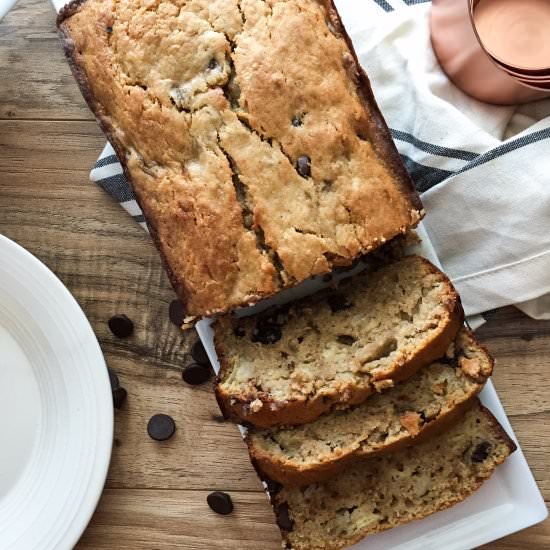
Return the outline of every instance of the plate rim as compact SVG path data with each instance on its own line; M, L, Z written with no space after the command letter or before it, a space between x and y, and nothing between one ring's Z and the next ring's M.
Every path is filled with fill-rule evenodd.
M86 342L87 353L94 353L90 358L90 368L96 391L97 407L91 410L99 428L96 450L89 462L90 471L87 484L83 489L78 500L77 511L53 543L56 549L73 549L85 531L97 507L105 486L112 456L114 432L114 411L106 361L94 331L82 308L70 291L48 266L29 251L15 241L0 233L0 250L5 250L7 258L11 255L17 256L22 263L28 265L29 270L37 277L68 305L66 311L68 320L77 320L84 330L78 334L80 339ZM100 406L107 403L111 405L103 408ZM17 483L10 491L16 489Z

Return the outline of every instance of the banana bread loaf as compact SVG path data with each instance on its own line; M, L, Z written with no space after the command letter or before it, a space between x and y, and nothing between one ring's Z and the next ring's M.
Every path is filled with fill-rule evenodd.
M366 275L360 274L341 284L339 288L313 296L274 312L268 312L257 316L237 319L227 316L214 323L215 344L221 367L216 386L216 394L221 410L227 418L261 427L307 423L336 407L345 407L362 402L370 395L412 375L419 368L444 355L457 333L463 319L459 297L447 277L425 259L417 256L409 256Z
M493 360L468 329L462 328L445 356L422 369L409 379L355 407L326 414L311 423L294 427L259 430L250 429L246 438L250 454L260 468L269 478L287 485L303 485L324 480L348 466L352 461L379 453L394 451L404 446L419 443L457 421L481 390L492 371Z
M337 13L330 0L191 0L186 2L159 0L74 0L59 14L58 25L66 54L86 100L115 149L156 242L172 282L189 316L204 316L246 305L313 276L344 265L418 223L422 207L398 154Z
M447 508L463 500L476 490L515 449L515 445L489 411L476 403L456 425L438 436L418 445L397 452L368 459L357 464L326 482L299 488L281 486L273 482L267 484L286 549L293 550L338 550L354 544L366 536L398 526Z

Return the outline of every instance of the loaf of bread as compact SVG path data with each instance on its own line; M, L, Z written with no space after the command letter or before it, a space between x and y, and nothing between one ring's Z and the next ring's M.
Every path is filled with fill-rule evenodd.
M189 316L205 316L250 304L313 276L347 264L418 223L422 207L398 154L334 6L330 0L192 0L185 2L134 0L74 0L59 14L58 25L66 54L86 100L117 153L164 261L172 282Z
M420 368L443 356L456 335L463 319L459 297L447 277L423 257L409 256L367 274L360 274L341 284L337 290L327 291L280 309L257 316L237 319L228 316L215 323L215 344L221 368L216 384L216 395L221 409L226 418L260 427L301 424L309 422L335 407L345 407L360 403L373 393L390 387L396 382L409 377Z
M470 406L492 372L493 362L486 350L479 344L468 329L462 328L445 356L420 370L411 378L380 394L375 395L363 403L345 410L328 413L311 423L294 427L259 430L250 429L246 437L251 457L268 477L286 485L304 485L328 479L354 461L379 453L393 452L402 447L418 443L441 431L456 421Z
M295 550L338 550L354 544L366 536L422 518L460 502L474 492L515 449L515 445L489 411L476 403L454 427L423 443L397 452L370 458L357 464L326 482L299 488L282 486L266 479L278 524L282 532L285 548Z

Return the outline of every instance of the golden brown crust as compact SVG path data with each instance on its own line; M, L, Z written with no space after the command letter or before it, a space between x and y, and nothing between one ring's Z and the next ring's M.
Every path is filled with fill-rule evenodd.
M326 12L333 25L344 38L353 57L358 81L358 88L362 101L372 114L366 129L375 149L383 160L392 171L402 188L403 193L408 196L412 204L419 210L423 208L420 198L398 152L386 122L376 101L369 78L361 66L351 40L342 22L338 11L333 0L319 0L325 7Z
M266 428L278 425L294 425L308 423L339 406L347 407L361 403L376 391L378 385L384 386L384 382L389 381L398 382L409 378L421 368L431 363L445 354L464 321L464 315L459 296L447 278L448 290L445 305L448 316L448 321L443 330L434 334L430 342L404 363L396 366L393 370L379 374L369 387L347 387L345 394L336 390L330 395L325 394L291 401L276 401L268 394L256 394L252 398L229 394L222 385L220 376L216 377L215 388L216 399L225 418L237 423L254 425L259 428ZM229 368L221 340L215 335L214 341L220 363L220 374ZM264 406L254 411L250 404L256 399L260 399ZM423 262L432 273L439 273L438 269L422 257Z
M205 208L182 194L176 206L163 204L150 190L161 163L158 158L136 149L145 142L137 138L156 133L158 127L162 128L159 139L172 137L183 142L180 152L193 145L186 142L180 129L185 113L175 111L163 97L148 97L147 86L132 84L119 89L113 68L119 61L113 58L105 31L117 21L119 4L112 4L107 0L74 0L58 16L59 33L70 65L85 98L116 152L146 219L171 281L189 316L205 316L252 304L284 288L293 286L312 275L329 271L333 266L350 264L357 256L379 246L385 241L415 225L422 215L420 203L374 100L367 77L358 66L355 54L332 4L322 2L327 17L347 44L349 60L348 77L363 105L364 114L354 111L349 115L356 118L356 133L367 138L378 160L370 161L385 167L382 171L402 197L399 201L396 194L384 205L379 200L367 201L349 194L341 196L347 203L350 227L336 217L327 227L338 228L338 245L318 230L276 227L275 218L266 206L272 199L246 178L241 182L254 197L252 227L243 227L245 213L235 199L231 178L239 177L239 171L257 173L257 166L248 166L250 157L243 144L259 146L260 125L270 122L269 112L251 108L248 114L237 113L243 126L238 128L236 113L228 110L226 98L211 99L225 126L218 128L218 143L223 144L227 159L217 152L218 168L207 177L226 181L226 219L210 202ZM228 53L240 69L254 66L247 57L249 44L237 44L238 48ZM272 85L271 81L252 77L241 90L250 105L256 88L247 89L248 82ZM384 208L378 219L366 211L375 203ZM299 142L292 138L290 159L297 158ZM159 103L142 110L145 100L151 99ZM313 18L313 0L303 3ZM306 225L315 221L319 214L304 217ZM228 2L224 14L230 16L232 2ZM260 246L254 243L265 234L265 242ZM391 185L385 184L385 193L392 192ZM261 143L271 142L264 135ZM396 213L387 216L388 208Z

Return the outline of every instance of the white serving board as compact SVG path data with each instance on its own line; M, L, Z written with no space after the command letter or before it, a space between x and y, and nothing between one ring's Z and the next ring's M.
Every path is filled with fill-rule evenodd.
M491 381L489 381L481 394L481 400L494 414L507 432L518 443L518 448L483 486L480 490L463 502L450 509L437 513L422 520L413 522L367 538L352 547L356 550L468 550L495 540L535 524L545 519L548 513L545 504ZM328 285L319 279L307 281L253 307L240 310L238 315L245 315L310 294ZM217 373L219 369L219 363L213 343L212 320L202 320L197 325L197 332ZM415 251L439 265L437 257L421 223L418 230L423 242ZM341 279L361 270L360 266L354 271L339 275L334 279Z

